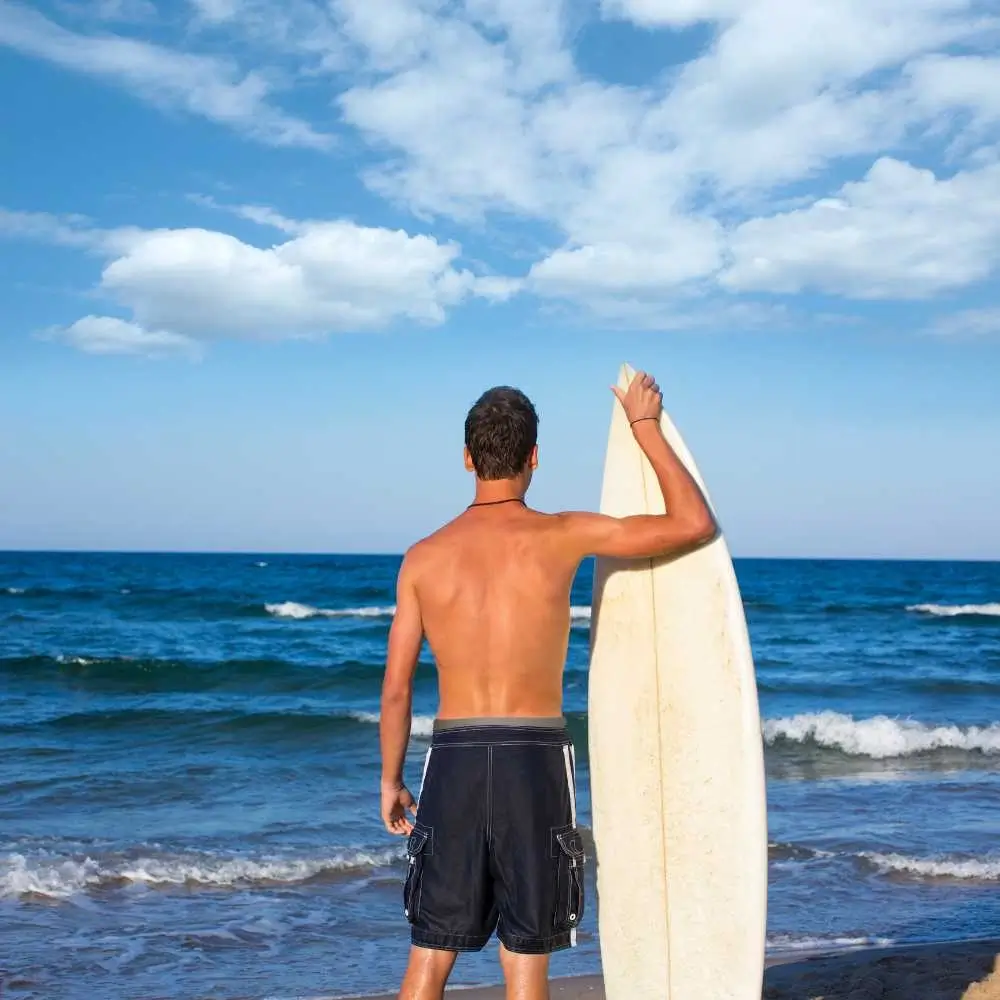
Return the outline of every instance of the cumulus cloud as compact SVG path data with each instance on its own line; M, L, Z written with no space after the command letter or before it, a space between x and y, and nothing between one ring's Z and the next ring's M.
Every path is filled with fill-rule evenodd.
M976 251L995 252L972 203L949 198L964 182L938 188L923 199L914 173L913 205L879 186L891 168L884 153L919 129L941 128L940 115L964 110L985 118L996 105L992 59L954 53L955 47L976 44L994 27L969 0L850 0L835 4L777 4L763 0L605 0L602 13L647 27L676 28L707 20L715 25L711 45L664 78L631 89L584 79L572 63L565 10L558 5L496 0L447 8L393 0L395 16L377 20L360 0L341 0L347 30L375 78L348 88L340 100L345 119L388 154L365 174L371 188L418 211L469 221L492 211L551 224L565 241L532 266L528 285L543 294L590 302L618 293L632 306L636 295L670 298L683 286L723 274L726 289L798 290L818 287L855 297L910 295L921 281L923 295L977 280L990 272L992 257L974 264ZM864 183L787 218L760 211L793 184L827 185L834 169L882 159ZM882 264L870 282L836 248L850 239L838 222L837 198L846 199L854 241L871 248ZM780 248L769 256L772 277L747 262L757 236L798 240L779 268ZM935 248L928 230L937 224L978 234L972 251L949 239ZM995 176L987 172L971 183L985 196ZM923 250L893 240L909 240L914 229L923 234ZM832 260L834 274L817 273Z
M162 328L198 337L229 336L271 338L321 335L328 332L377 329L401 318L426 325L443 322L447 309L477 291L477 277L454 264L461 250L454 244L441 244L431 237L337 221L304 224L300 235L268 248L253 246L225 233L200 229L163 230L145 233L133 240L126 253L110 262L102 274L101 289L117 302L131 309L137 321L146 328Z
M232 62L212 56L178 52L153 43L110 34L92 35L73 33L27 7L5 0L0 5L0 43L28 55L47 60L62 67L117 82L152 103L182 110L238 129L259 140L277 146L327 147L330 140L303 120L285 114L270 102L270 86L259 73L242 73Z
M818 200L808 207L746 222L733 233L731 248L733 263L721 280L730 289L791 293L812 290L866 299L889 298L923 298L984 279L1000 265L1000 164L938 180L933 173L887 157L873 166L863 181L846 184L836 196Z
M136 324L112 317L89 315L78 320L64 329L50 331L49 336L62 341L86 353L101 355L137 355L153 357L181 356L192 359L198 358L201 352L197 342L185 336L161 330L147 330Z
M589 15L622 20L674 43L702 45L633 87L609 82L585 66L577 41L582 7L552 0L328 0L189 0L191 38L240 39L231 49L266 61L280 50L282 70L307 75L325 117L331 104L367 147L353 165L370 189L418 218L426 232L458 222L499 254L498 221L511 256L506 276L477 277L461 265L459 248L448 240L338 222L303 222L253 202L226 209L282 235L276 246L256 246L212 230L114 231L99 238L108 260L100 288L144 330L166 330L188 336L311 336L327 330L373 328L397 320L434 324L471 295L500 302L523 290L634 324L670 326L674 317L723 316L755 295L790 296L816 291L851 299L928 297L983 282L998 265L996 222L1000 63L988 45L1000 36L1000 18L976 0L842 0L836 3L779 3L774 0L602 0ZM0 38L57 63L116 79L154 98L223 121L274 144L323 146L320 130L277 109L266 68L243 71L218 59L109 36L73 36L25 8L8 3L0 12ZM94 240L63 220L10 223L63 242Z
M930 55L914 62L908 69L914 97L922 109L931 114L968 111L980 125L1000 120L1000 58L977 55L952 56L942 55Z
M461 247L430 237L345 221L294 221L261 206L237 206L236 213L286 231L287 240L262 248L220 231L196 228L147 230L128 228L101 230L78 217L63 219L38 213L0 213L0 230L87 248L106 257L97 292L131 314L129 320L88 316L62 331L60 338L90 353L190 354L196 342L223 337L251 339L313 338L336 332L357 332L380 329L398 321L434 326L444 321L449 310L473 296L496 303L507 299L519 289L518 280L494 275L478 275L460 265Z

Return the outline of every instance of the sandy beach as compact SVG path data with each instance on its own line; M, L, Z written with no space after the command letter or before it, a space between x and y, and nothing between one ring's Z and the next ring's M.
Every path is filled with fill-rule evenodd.
M897 948L859 950L835 955L817 955L804 960L775 959L769 962L761 1000L1000 1000L1000 939ZM604 1000L604 991L600 977L589 976L557 980L551 985L552 1000ZM501 986L455 990L466 1000L503 1000L504 992ZM368 1000L393 1000L391 994Z

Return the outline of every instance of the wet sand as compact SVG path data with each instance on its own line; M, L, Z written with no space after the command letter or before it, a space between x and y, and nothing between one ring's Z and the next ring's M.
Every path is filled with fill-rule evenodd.
M814 956L804 960L785 957L772 960L766 972L762 1000L1000 1000L1000 939L899 948L859 950L830 956ZM552 1000L605 1000L600 976L554 980L551 990ZM463 1000L503 1000L503 987L494 986L454 991ZM391 995L370 1000L393 1000Z

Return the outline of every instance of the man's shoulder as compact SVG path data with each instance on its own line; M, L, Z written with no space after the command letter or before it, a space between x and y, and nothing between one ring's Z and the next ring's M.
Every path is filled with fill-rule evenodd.
M403 557L403 567L408 568L416 568L433 558L435 554L446 543L451 523L444 525L427 535L413 542L405 551Z

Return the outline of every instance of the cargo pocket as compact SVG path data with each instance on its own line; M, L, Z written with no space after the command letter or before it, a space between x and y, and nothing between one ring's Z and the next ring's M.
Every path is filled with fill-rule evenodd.
M553 926L558 931L568 931L577 927L583 915L585 902L584 893L584 878L585 852L582 838L578 830L573 826L552 830L553 852L557 859L556 898Z
M403 891L403 901L404 915L410 923L414 923L419 916L424 865L426 858L431 852L432 845L431 841L432 829L415 824L407 841L407 854L408 866Z

